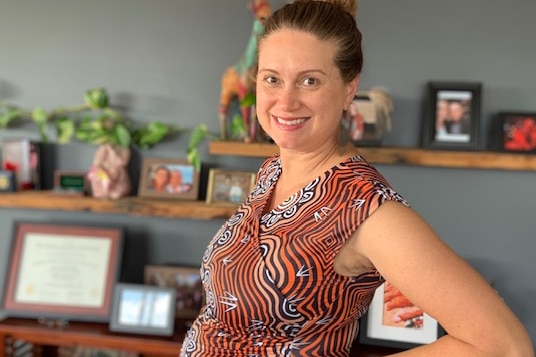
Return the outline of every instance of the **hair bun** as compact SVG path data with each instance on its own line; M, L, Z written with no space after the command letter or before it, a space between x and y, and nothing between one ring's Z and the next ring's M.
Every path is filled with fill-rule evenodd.
M354 18L357 16L357 0L312 0L315 1L321 1L328 2L341 7L342 8L347 12L351 14Z

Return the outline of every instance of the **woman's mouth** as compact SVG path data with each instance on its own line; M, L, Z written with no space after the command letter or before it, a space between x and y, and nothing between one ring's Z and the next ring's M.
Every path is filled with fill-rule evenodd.
M279 117L275 117L275 121L276 120L278 124L290 126L298 125L303 123L308 119L306 118L286 119L284 119Z

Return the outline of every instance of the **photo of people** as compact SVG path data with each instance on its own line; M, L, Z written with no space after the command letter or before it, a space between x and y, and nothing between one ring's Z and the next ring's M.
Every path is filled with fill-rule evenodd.
M424 325L424 314L422 310L416 306L408 299L394 286L386 281L385 285L384 292L382 323L385 326L401 327L405 328L422 329Z
M200 277L199 268L195 267L161 266L153 265L147 265L145 269L144 283L148 285L153 285L163 287L176 288L176 303L175 301L176 310L175 317L181 319L192 320L198 315L204 300L201 278Z
M211 169L209 173L209 185L207 195L207 203L215 202L237 204L244 202L255 184L255 174L251 172L229 171L215 169Z
M178 160L146 159L144 162L140 184L140 195L145 196L179 198L197 199L198 174L194 166L183 160Z
M437 92L436 102L435 133L435 141L441 141L467 143L471 142L471 111L472 91L467 91L441 90Z
M519 152L536 152L536 114L504 114L501 122L502 126L502 151Z
M354 142L372 142L379 139L377 131L377 115L374 103L368 98L356 97L350 105L347 112L347 117L349 121L349 132L350 140Z

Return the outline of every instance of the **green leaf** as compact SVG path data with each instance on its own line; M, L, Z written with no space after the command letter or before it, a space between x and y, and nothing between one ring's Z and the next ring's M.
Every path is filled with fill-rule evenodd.
M70 141L74 135L75 131L75 124L70 118L66 117L57 118L55 123L57 135L57 139L60 144L64 144Z
M32 111L31 116L32 120L38 124L39 125L46 122L48 119L48 115L46 111L42 108L41 107L37 107Z
M131 140L131 135L129 131L125 126L121 124L117 124L114 129L115 135L115 144L120 145L118 146L126 147L130 146Z
M92 108L101 109L108 107L108 94L104 88L94 88L86 91L84 98L86 104Z

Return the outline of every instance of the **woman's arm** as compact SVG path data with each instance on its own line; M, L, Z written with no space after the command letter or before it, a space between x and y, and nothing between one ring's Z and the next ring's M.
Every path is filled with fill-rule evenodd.
M425 221L413 210L397 202L386 202L365 221L343 249L340 255L344 261L342 266L351 267L353 258L358 266L363 266L363 258L368 261L392 284L417 306L434 318L442 325L448 334L434 342L399 354L406 356L508 356L531 357L535 355L531 340L522 324L491 286L467 263L443 242Z

